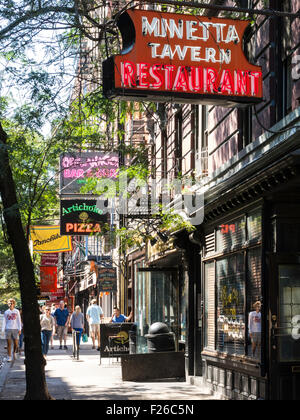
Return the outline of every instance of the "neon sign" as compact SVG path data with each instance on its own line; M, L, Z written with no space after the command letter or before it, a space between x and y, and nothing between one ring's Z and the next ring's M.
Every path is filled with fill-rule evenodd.
M76 199L74 200L61 200L60 223L60 231L61 235L87 235L100 233L104 224L109 222L109 214L104 214L103 210L97 206L97 200L88 200ZM104 202L102 202L102 206L104 209Z
M162 101L176 99L177 102L211 103L225 106L230 105L256 103L262 100L262 69L248 62L242 49L243 35L250 22L237 20L139 10L131 9L121 15L118 21L118 25L123 39L123 49L120 55L111 57L103 62L103 86L105 97L125 97L134 100L144 100L149 96L149 100Z
M86 181L90 178L95 179L104 179L102 178L116 179L118 174L119 162L118 154L113 153L93 152L69 153L61 154L60 159L60 192L63 194L80 194L80 188L85 185Z
M221 225L221 233L223 234L234 233L236 232L236 225L234 224L225 224Z

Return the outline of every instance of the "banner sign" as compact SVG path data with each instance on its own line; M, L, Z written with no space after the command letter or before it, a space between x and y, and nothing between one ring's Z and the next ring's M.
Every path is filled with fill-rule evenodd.
M116 179L118 174L119 160L117 153L86 152L81 153L68 153L60 155L60 194L80 194L80 190L89 178L100 179L105 178Z
M116 292L117 290L117 277L116 268L110 268L100 267L102 268L98 268L98 269L99 291L104 292Z
M54 294L57 290L57 267L45 266L40 266L40 289L41 293L45 293L49 294L49 292Z
M262 99L262 68L249 63L243 51L243 35L250 21L217 18L132 9L130 9L119 16L117 24L122 36L123 48L120 55L113 56L103 62L103 90L106 97L137 101L143 101L148 100L158 102L194 103L213 104L223 106L233 106L259 103Z
M100 324L100 334L101 338L100 351L100 356L105 358L106 357L119 357L122 355L129 354L129 333L134 323L125 323L116 323Z
M61 235L89 235L101 232L101 226L105 223L109 223L109 214L104 214L104 201L99 207L99 201L95 200L87 200L77 199L75 200L61 200L60 215L60 231Z
M60 225L54 226L30 226L30 239L33 244L33 251L37 253L56 253L72 251L72 247L71 236L61 236L60 231Z
M58 253L51 253L47 254L42 254L41 257L41 265L44 266L57 266L58 264Z
M65 296L65 292L63 288L58 288L56 292L50 293L49 296L51 301L56 300L62 298L66 297Z

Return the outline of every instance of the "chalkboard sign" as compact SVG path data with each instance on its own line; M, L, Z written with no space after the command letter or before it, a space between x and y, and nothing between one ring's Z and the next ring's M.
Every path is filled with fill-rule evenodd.
M122 355L129 354L129 332L134 324L126 321L126 323L112 323L100 324L101 345L100 346L100 358L115 357L119 357Z

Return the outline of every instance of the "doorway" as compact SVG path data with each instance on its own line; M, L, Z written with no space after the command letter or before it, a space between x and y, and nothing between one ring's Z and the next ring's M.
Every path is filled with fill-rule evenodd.
M300 264L282 264L278 266L278 292L277 307L278 313L271 316L271 344L273 356L272 359L276 361L272 374L276 392L272 392L272 399L285 400L300 400Z

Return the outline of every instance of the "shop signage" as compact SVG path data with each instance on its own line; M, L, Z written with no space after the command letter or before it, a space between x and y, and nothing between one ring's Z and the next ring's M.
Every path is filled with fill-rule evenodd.
M70 236L61 236L60 232L60 228L59 224L54 226L30 226L30 241L32 241L33 247L33 251L37 253L56 253L72 251L72 244Z
M65 296L65 292L63 288L58 288L56 292L53 292L49 294L50 298L50 300L55 300L60 298L64 298Z
M129 332L133 325L133 323L110 323L108 324L100 324L100 333L101 337L100 354L101 358L104 357L119 357L122 355L129 354Z
M228 234L229 232L234 233L236 232L236 228L235 224L225 224L221 225L221 233L224 234Z
M103 70L104 93L107 98L115 97L138 101L168 101L173 100L179 103L205 103L226 106L236 106L240 104L259 103L262 99L262 72L261 67L251 64L247 59L243 51L243 35L250 22L238 20L151 11L131 9L118 17L118 26L122 36L123 44L123 49L120 55L116 55L104 61Z
M60 231L61 235L89 235L101 232L103 224L109 222L109 214L104 214L103 208L104 208L103 201L100 207L99 205L99 201L95 200L87 200L77 199L75 200L61 200L60 215Z
M116 268L106 268L102 267L98 269L99 289L102 292L116 292L117 290L117 277Z
M57 267L45 266L40 266L40 288L41 294L44 293L55 293L57 290Z
M118 173L119 161L118 155L115 153L87 152L81 153L68 153L60 155L60 194L80 194L80 190L85 184L87 180L91 178L98 179L106 178L115 179Z
M57 266L58 264L58 253L51 253L47 254L42 254L41 257L41 265L44 266Z

